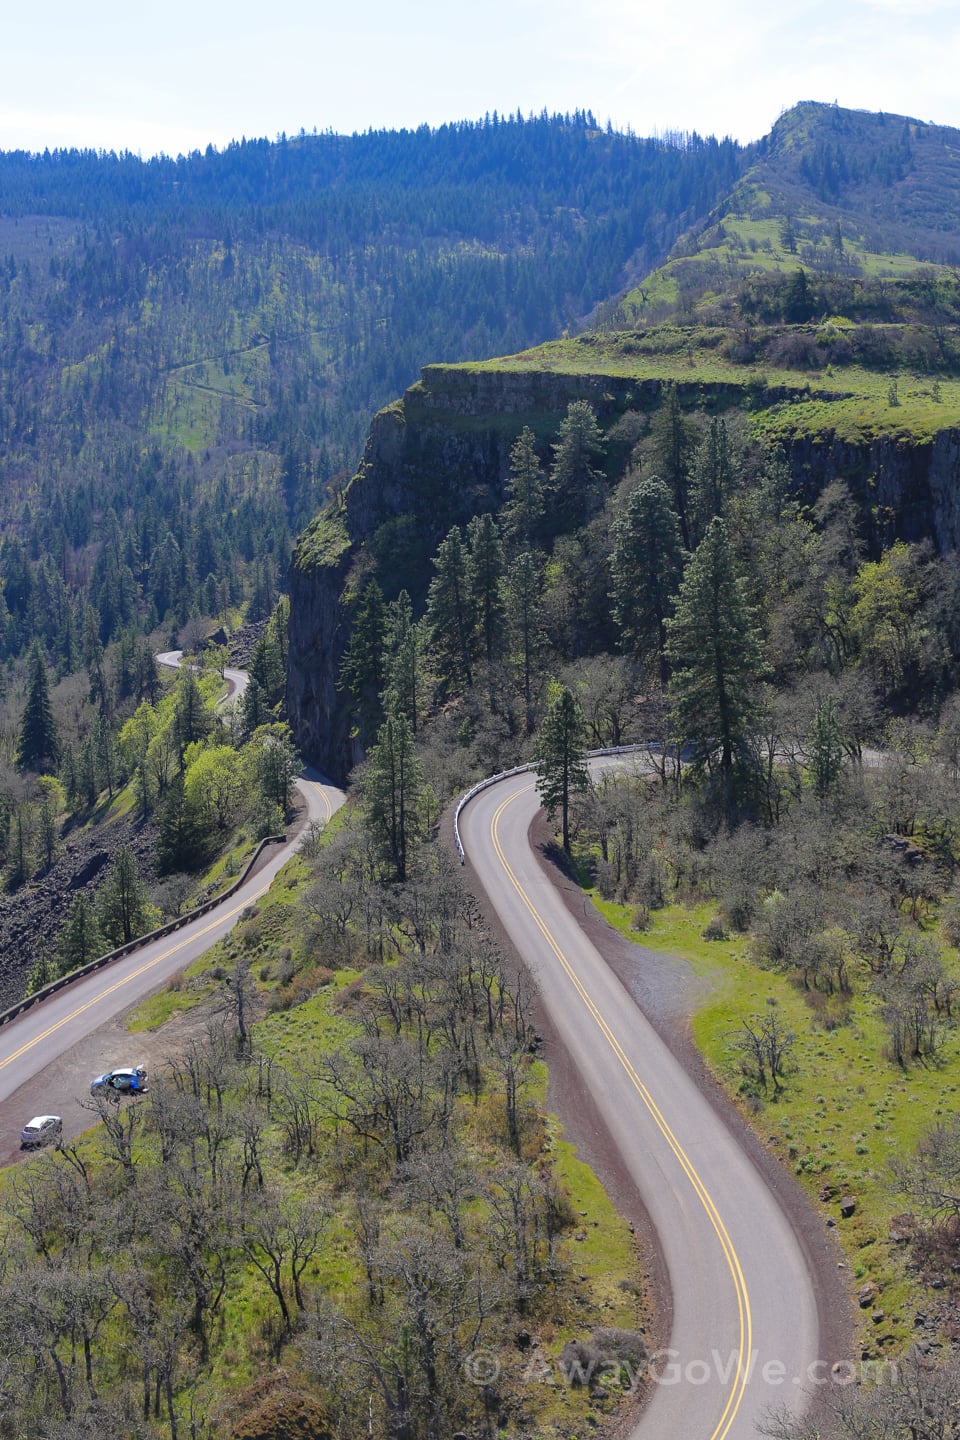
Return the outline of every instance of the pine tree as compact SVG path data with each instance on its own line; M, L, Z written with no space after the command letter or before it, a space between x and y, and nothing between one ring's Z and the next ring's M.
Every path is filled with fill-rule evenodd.
M442 690L456 695L471 684L474 654L473 637L473 618L470 612L467 555L459 527L453 526L441 544L433 561L434 574L429 587L425 619L431 651Z
M382 722L381 693L384 687L383 656L384 647L385 611L383 595L378 583L373 579L363 587L353 607L352 626L349 643L344 653L338 678L338 688L350 695L357 721L357 729L363 741L368 744Z
M697 537L702 537L711 520L717 516L725 517L734 479L733 459L725 422L715 415L710 421L708 432L697 448L692 461L690 481L691 501Z
M524 697L526 734L532 734L534 710L534 685L538 659L544 647L544 638L542 626L543 557L536 552L524 551L509 565L504 586L512 650L521 678Z
M835 700L828 696L818 700L810 736L810 770L817 796L823 798L828 795L842 772L844 759L843 731Z
M111 946L117 948L149 930L152 918L147 892L140 876L136 856L129 846L121 845L117 850L111 870L98 895L97 918L101 930Z
M31 650L27 700L21 721L16 744L15 763L18 770L48 773L54 771L60 756L60 741L50 699L46 666L38 644L34 643Z
M510 450L510 468L506 482L508 501L502 512L502 526L505 537L513 544L528 549L534 544L538 536L545 511L545 476L535 445L535 435L529 427L524 427Z
M188 746L208 734L210 721L195 674L188 665L178 670L175 688L174 726L181 761Z
M580 703L569 688L563 687L549 706L535 746L535 766L538 777L537 788L551 821L559 809L561 816L562 844L565 852L570 852L569 809L571 794L587 789L589 779L585 758L585 723Z
M655 477L640 482L630 493L625 510L613 525L614 545L611 559L612 613L621 630L624 649L631 651L639 658L655 653L659 661L662 681L666 682L666 619L672 612L672 602L681 578L684 558L677 514L672 505L670 491L661 479Z
M418 803L422 771L415 755L411 725L406 715L388 715L378 734L377 742L371 752L363 783L368 825L379 840L391 866L394 878L402 884L407 878L409 851L417 833Z
M481 654L489 666L496 659L502 645L504 614L501 585L504 568L504 553L497 526L492 516L488 513L471 519L468 526L469 554L467 572L469 600L480 642Z
M551 472L551 487L555 495L557 517L563 527L583 524L598 506L603 472L593 463L604 455L605 442L592 407L586 399L569 403L566 416L560 426L559 441L553 446L554 460Z
M240 734L243 740L248 740L257 728L273 720L275 715L269 704L268 697L255 678L251 675L239 701Z
M80 968L105 952L107 946L96 919L94 908L86 896L81 893L74 900L69 910L66 922L58 938L56 948L56 974L65 974Z
M688 491L690 458L693 445L692 429L688 421L684 418L676 385L672 384L668 388L665 400L653 420L652 431L654 446L654 462L659 473L670 490L679 520L682 543L685 549L691 549Z
M405 715L410 722L412 733L417 734L419 712L420 670L418 626L414 623L411 596L403 589L395 600L386 609L383 668L384 672L383 708L388 713Z
M734 770L743 777L751 771L750 742L759 714L758 686L764 667L758 628L744 580L737 576L725 522L718 517L712 521L705 536L686 569L677 600L675 615L666 621L667 637L666 654L672 670L668 691L675 735L692 745L694 764L701 768L718 768L725 802L732 803L737 797Z
M157 816L159 829L156 852L157 871L162 875L196 869L205 859L209 851L210 838L195 808L187 803L183 774L176 774L171 781Z

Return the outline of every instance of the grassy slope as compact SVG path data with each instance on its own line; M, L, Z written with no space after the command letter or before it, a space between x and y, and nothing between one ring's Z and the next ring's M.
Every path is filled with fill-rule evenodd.
M956 1110L960 1079L960 1031L950 1030L938 1065L901 1069L884 1059L885 1036L872 1004L862 995L853 997L847 1022L831 1030L819 1023L802 995L785 977L752 963L744 937L706 942L701 934L714 909L672 906L653 914L650 928L640 938L631 927L632 907L615 905L591 895L602 915L626 938L682 957L710 981L710 991L692 1018L692 1034L710 1068L771 1150L797 1175L825 1220L834 1218L855 1287L872 1280L880 1286L884 1320L876 1327L865 1313L863 1343L877 1353L902 1346L911 1337L920 1295L906 1272L903 1253L889 1242L890 1219L904 1207L891 1192L891 1161L912 1151L922 1135L939 1117ZM743 1019L748 1019L772 1001L797 1040L783 1092L756 1097L744 1081L730 1040ZM839 1195L853 1194L858 1204L853 1218L840 1220ZM827 1185L836 1187L836 1197L824 1203L819 1192Z

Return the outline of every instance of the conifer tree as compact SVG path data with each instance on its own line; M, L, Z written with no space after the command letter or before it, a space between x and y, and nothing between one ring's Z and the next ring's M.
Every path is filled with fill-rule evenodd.
M692 431L689 422L684 418L676 385L672 384L668 388L666 396L652 423L652 434L654 445L654 461L657 471L670 490L679 521L682 542L685 549L691 550L691 539L688 496L690 458L693 446Z
M57 974L66 974L85 965L106 951L107 946L97 921L94 907L82 892L73 901L56 946L56 960Z
M342 659L337 687L350 694L361 737L367 742L375 735L382 718L380 696L384 686L383 658L385 623L385 609L383 595L378 583L373 579L364 586L355 603L350 640Z
M429 587L425 620L432 654L441 688L449 694L459 693L473 682L473 618L470 612L467 554L459 527L453 526L441 544L434 559L434 574Z
M725 422L715 415L710 421L708 432L696 449L691 466L690 488L696 535L702 537L711 520L717 516L726 516L734 478L733 458Z
M379 840L391 866L394 879L402 884L407 878L409 851L417 832L418 806L421 778L421 768L415 754L411 725L405 714L388 715L378 734L377 742L371 752L363 783L368 823Z
M174 725L178 748L181 758L189 745L206 735L210 727L210 721L195 674L188 665L178 670L175 689Z
M660 479L653 477L639 483L630 493L625 510L613 525L614 545L611 559L612 613L622 632L623 648L641 658L654 653L658 657L662 681L666 682L666 619L672 612L672 601L682 576L683 556L678 519L668 488Z
M97 918L101 930L111 946L118 947L146 932L150 927L151 919L148 895L140 876L136 856L129 846L121 845L117 850L111 870L98 895Z
M54 771L60 756L60 741L50 699L46 666L38 644L34 643L31 650L27 700L18 732L15 755L15 763L18 770L48 773Z
M420 677L419 640L418 628L414 621L412 602L409 593L405 589L387 606L385 624L384 653L384 688L382 700L384 710L388 713L405 715L410 722L412 732L416 734L418 726Z
M520 673L524 697L526 734L533 734L534 688L538 657L543 650L544 640L542 627L543 557L535 552L523 550L508 567L504 588L513 654Z
M471 519L468 526L469 555L467 573L470 604L479 638L481 654L488 665L492 664L502 645L504 614L501 585L504 568L503 548L496 523L489 513Z
M559 809L561 817L562 843L565 852L570 852L569 809L571 794L587 789L589 779L585 758L585 723L580 703L568 687L563 687L548 707L535 747L535 764L538 777L537 788L551 821Z
M675 615L666 621L667 637L666 654L672 670L668 691L675 735L693 746L693 761L699 768L718 769L725 802L734 802L738 793L734 772L743 777L751 771L750 743L759 715L758 685L764 670L759 632L744 580L737 576L725 522L719 516L711 522L704 538L687 567L678 595Z
M553 446L554 460L551 472L551 487L555 495L557 516L564 524L581 525L590 517L597 505L603 473L594 463L604 455L605 442L592 407L586 399L569 403L566 416L560 427L558 442Z
M538 537L545 510L545 478L543 468L536 450L534 432L525 426L511 448L509 472L506 481L508 500L502 512L502 524L505 537L513 544L529 549Z

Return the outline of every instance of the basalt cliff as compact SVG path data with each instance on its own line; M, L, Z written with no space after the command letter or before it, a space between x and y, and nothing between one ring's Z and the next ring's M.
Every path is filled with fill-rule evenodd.
M432 554L450 527L501 505L512 443L525 425L533 430L548 461L551 441L571 400L589 400L608 439L606 466L612 482L625 470L636 435L648 429L669 384L673 384L687 414L721 414L770 437L786 456L793 493L810 505L832 481L843 480L859 504L869 547L878 549L893 539L928 540L941 552L954 550L960 539L960 414L940 400L940 427L911 426L900 418L910 407L910 395L851 426L849 388L809 374L698 376L699 357L686 375L670 376L618 372L621 358L612 341L599 348L581 344L592 365L584 370L430 366L401 399L374 416L359 471L300 538L290 571L291 618L287 700L292 729L302 753L333 779L343 780L363 753L348 706L336 682L350 633L352 596L361 580L374 569L387 596L405 587L421 605L430 579ZM834 406L840 413L835 428L828 423ZM616 362L604 369L603 353Z

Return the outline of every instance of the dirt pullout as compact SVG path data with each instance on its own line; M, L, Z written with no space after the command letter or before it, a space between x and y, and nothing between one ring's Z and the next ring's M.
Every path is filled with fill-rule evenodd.
M806 1260L817 1301L820 1357L830 1363L850 1360L855 1354L854 1296L844 1277L850 1274L840 1245L795 1178L784 1168L709 1071L691 1036L690 1017L709 986L709 979L697 975L683 959L627 940L611 927L557 862L557 846L542 811L530 826L529 839L542 869L587 934L634 998L656 1031L696 1084L761 1175L790 1222ZM604 1178L605 1157L600 1153L597 1172Z
M706 1067L690 1033L690 1016L709 989L709 977L698 976L683 958L637 945L621 937L585 898L582 891L556 863L554 835L541 811L530 826L529 839L544 873L562 895L567 906L670 1049L689 1074L760 1173L790 1221L807 1261L817 1303L821 1356L828 1361L848 1360L854 1352L854 1311L851 1293L844 1281L845 1263L841 1249L799 1185L764 1145ZM637 1236L651 1304L648 1338L651 1350L668 1345L672 1324L672 1300L669 1277L657 1236L607 1128L542 1008L535 1003L533 1014L544 1043L544 1057L550 1069L548 1103L564 1125L566 1136L598 1177L622 1215L630 1221ZM512 944L468 857L463 870L490 926L505 949L524 970L523 958ZM610 1432L611 1440L629 1417L624 1414Z
M94 1077L110 1069L144 1063L148 1072L181 1055L192 1040L203 1044L210 1016L209 1005L202 1005L193 1010L173 1016L162 1027L131 1034L126 1027L132 1009L122 1013L45 1066L41 1076L33 1078L0 1103L0 1166L8 1166L23 1157L19 1144L20 1130L32 1116L54 1112L63 1118L65 1143L70 1144L85 1130L97 1123L96 1109L91 1107L90 1083ZM122 1104L137 1104L136 1099L120 1101Z

